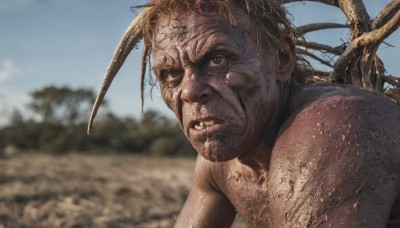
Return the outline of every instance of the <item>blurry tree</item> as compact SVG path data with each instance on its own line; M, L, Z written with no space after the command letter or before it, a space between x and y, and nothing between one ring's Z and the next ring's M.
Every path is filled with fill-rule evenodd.
M10 116L9 124L4 127L0 130L0 143L2 146L11 145L15 146L21 149L34 149L38 148L41 129L41 125L31 120L25 120L22 115L21 112L15 109Z
M20 111L16 110L10 115L9 124L0 129L0 149L8 145L12 145L20 149L30 149L54 153L62 153L67 151L86 152L136 153L158 155L195 155L194 150L181 131L178 122L169 119L152 110L144 112L140 120L129 118L120 118L110 112L103 114L96 124L96 129L90 137L86 135L85 127L94 98L94 93L86 89L73 89L66 87L49 86L32 92L32 99L28 106L39 118L24 119Z
M32 92L31 95L32 99L28 106L39 118L39 122L30 119L30 124L25 124L24 132L20 134L20 138L24 138L28 141L35 140L37 143L37 149L53 152L61 152L70 150L85 149L86 147L83 141L88 138L81 132L85 123L92 104L95 98L93 91L81 88L73 89L65 87L48 86ZM33 136L27 134L32 131L36 132ZM27 137L22 137L24 135Z
M129 151L133 148L129 148L131 147L125 148L122 143L123 135L125 135L127 130L126 127L120 119L112 113L107 113L103 119L97 123L96 130L89 138L91 140L93 148L102 148L106 150L114 150L123 152ZM133 140L135 139L130 139Z
M29 105L30 109L39 116L44 123L54 123L77 124L86 121L88 114L95 99L94 92L88 89L72 89L68 87L61 87L49 86L31 93L32 99L31 103Z
M169 156L182 155L194 155L195 151L183 134L178 123L174 120L171 120L153 110L144 112L141 119L137 120L130 118L125 118L121 119L110 113L101 121L97 123L96 130L91 134L90 139L92 142L93 148L99 148L111 150L116 150L120 152L139 153L144 154Z
M9 111L9 107L7 103L4 95L0 94L0 124L5 124L3 123L7 120L5 118L10 114Z

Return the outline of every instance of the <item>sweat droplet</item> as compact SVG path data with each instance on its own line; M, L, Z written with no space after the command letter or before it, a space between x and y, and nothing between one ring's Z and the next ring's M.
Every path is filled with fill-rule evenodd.
M345 141L345 137L346 139L345 135L342 135L342 141Z

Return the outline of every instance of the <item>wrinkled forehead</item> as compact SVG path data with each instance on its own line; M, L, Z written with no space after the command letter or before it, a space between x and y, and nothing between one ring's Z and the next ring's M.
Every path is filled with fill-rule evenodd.
M228 34L232 31L238 29L238 26L234 26L227 22L225 18L221 16L215 15L206 16L196 13L176 13L168 15L163 15L159 18L158 23L155 29L153 38L152 43L153 48L156 48L162 46L164 47L178 43L183 44L187 41L193 40L196 36L205 35L211 31L217 31L222 34ZM239 27L245 27L244 25Z

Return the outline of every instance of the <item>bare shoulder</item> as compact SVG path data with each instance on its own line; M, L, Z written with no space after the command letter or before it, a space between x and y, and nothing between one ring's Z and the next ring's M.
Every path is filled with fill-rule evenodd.
M272 204L276 209L274 213L275 222L286 224L295 221L306 226L310 224L316 225L324 223L336 225L341 224L351 225L355 227L379 227L386 223L389 217L400 217L392 213L392 205L398 205L399 193L400 159L400 108L387 98L358 89L347 88L332 90L316 99L301 106L287 121L283 126L275 144L271 159L270 184L270 194Z
M348 87L350 88L338 88L321 94L318 99L312 100L304 104L299 106L284 124L277 139L276 146L279 146L282 140L286 145L286 140L294 136L310 146L315 144L319 147L322 145L333 146L338 149L343 149L357 147L372 148L378 145L386 152L381 156L388 155L392 161L396 156L399 163L400 161L400 106L391 101L383 95L373 93L360 89Z

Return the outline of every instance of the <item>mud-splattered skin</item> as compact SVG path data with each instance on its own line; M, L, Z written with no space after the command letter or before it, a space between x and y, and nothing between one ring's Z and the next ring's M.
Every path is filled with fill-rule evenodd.
M154 34L152 51L155 71L165 102L176 115L184 132L199 153L191 192L177 222L176 227L229 227L236 213L240 214L250 227L375 227L384 227L388 222L400 225L399 179L400 175L400 109L385 98L356 89L328 87L301 87L290 81L295 59L293 43L283 40L280 46L262 53L246 29L248 23L237 15L238 25L230 28L222 17L180 13L175 15L162 17Z
M184 132L199 153L204 157L213 161L225 161L236 157L264 139L258 137L269 122L275 112L277 104L277 88L268 84L275 75L270 71L271 67L260 61L259 54L254 43L245 30L226 27L225 21L218 16L213 19L191 15L190 17L167 18L160 23L152 52L154 53L154 68L161 85L163 97L167 104L175 113L182 126ZM200 127L200 121L215 121L213 125L201 130L195 129ZM271 58L267 64L271 65L276 64L275 60ZM265 75L261 78L257 75Z

